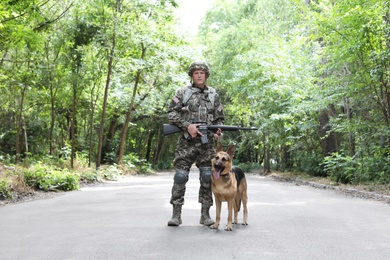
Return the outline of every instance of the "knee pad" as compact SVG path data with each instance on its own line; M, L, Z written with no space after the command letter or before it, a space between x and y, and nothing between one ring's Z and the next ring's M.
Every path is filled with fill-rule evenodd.
M212 170L211 167L199 167L200 173L200 177L201 181L208 184L211 183L212 180L211 179Z
M174 182L177 184L183 184L187 183L188 179L188 176L189 172L187 171L181 170L177 170L174 176Z

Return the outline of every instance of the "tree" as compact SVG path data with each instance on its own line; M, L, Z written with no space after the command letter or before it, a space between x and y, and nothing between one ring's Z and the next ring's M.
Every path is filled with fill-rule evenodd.
M100 127L99 136L99 140L97 156L96 163L96 168L100 168L100 163L102 151L102 147L104 130L105 117L108 97L108 92L111 81L111 76L113 69L113 63L116 45L117 29L119 15L121 8L122 1L116 0L115 7L113 8L112 17L113 24L112 31L112 35L108 41L110 45L109 50L107 69L107 75L104 94L102 111Z
M306 99L308 92L302 90L302 86L311 86L311 75L312 67L307 63L309 50L301 48L299 39L300 33L299 20L291 1L248 1L244 4L233 1L219 1L207 15L206 20L202 27L201 34L207 44L206 55L213 66L213 70L219 71L214 84L224 87L227 98L224 102L232 105L226 106L227 118L246 124L250 122L260 126L261 131L259 137L257 147L264 150L259 153L265 160L265 173L270 171L271 152L278 152L280 157L286 152L285 147L292 147L285 129L294 124L295 118L289 109L297 100Z

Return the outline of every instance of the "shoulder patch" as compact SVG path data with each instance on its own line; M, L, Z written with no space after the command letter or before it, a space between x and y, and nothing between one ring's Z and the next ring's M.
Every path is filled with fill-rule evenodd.
M179 99L175 96L172 100L173 102L178 103L179 101Z

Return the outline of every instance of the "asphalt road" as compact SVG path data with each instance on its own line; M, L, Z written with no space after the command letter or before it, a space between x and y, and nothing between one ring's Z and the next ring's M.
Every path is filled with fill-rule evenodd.
M390 259L390 206L386 203L347 197L330 191L315 189L311 187L279 182L255 175L247 175L248 183L248 196L249 226L235 225L232 232L224 231L227 215L226 205L223 204L221 224L219 230L213 230L199 224L200 205L197 201L197 194L199 185L197 172L191 172L190 180L187 184L186 200L182 213L183 224L178 227L168 227L167 222L171 216L171 206L169 202L173 173L162 173L155 176L131 176L118 181L84 188L79 191L65 193L53 198L0 207L0 259L141 259L209 259L213 260L226 259L330 259L334 260L361 259L373 260ZM215 207L211 207L211 214L215 219ZM242 212L238 219L242 222Z

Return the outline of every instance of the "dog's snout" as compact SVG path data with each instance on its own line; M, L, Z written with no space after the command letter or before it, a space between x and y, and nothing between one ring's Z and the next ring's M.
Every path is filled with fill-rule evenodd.
M217 160L214 164L214 167L217 168L222 168L222 164L221 160Z

